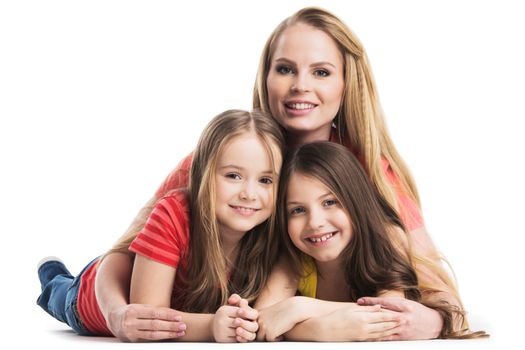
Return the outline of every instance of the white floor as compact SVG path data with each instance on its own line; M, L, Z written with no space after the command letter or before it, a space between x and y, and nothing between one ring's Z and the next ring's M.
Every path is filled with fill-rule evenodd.
M461 341L447 340L371 343L302 343L292 342L270 343L228 344L202 343L176 343L177 349L194 349L235 347L246 349L270 349L291 349L314 349L330 347L330 349L348 349L349 345L353 349L438 349L446 347L448 349L486 349L501 348L506 342L507 348L512 342L504 341L493 334L490 339ZM46 347L51 346L55 349L79 349L96 347L97 350L110 349L117 347L149 348L153 347L174 347L173 343L156 343L128 344L122 343L114 338L100 337L86 337L78 336L64 325L53 319L35 306L30 321L31 333L26 340L33 344Z

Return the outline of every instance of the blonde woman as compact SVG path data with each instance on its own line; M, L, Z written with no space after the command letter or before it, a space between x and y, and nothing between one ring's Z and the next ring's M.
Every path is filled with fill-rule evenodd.
M212 120L203 133L194 153L188 189L176 189L166 194L156 202L140 232L123 237L119 245L136 254L131 278L130 302L141 304L134 325L137 330L136 335L125 339L130 341L168 339L191 341L244 342L254 340L258 328L256 311L247 305L255 300L265 285L277 253L277 239L273 231L276 186L282 161L284 138L277 123L263 113L233 110L222 113ZM106 326L112 322L98 308L94 287L99 259L94 259L75 279L62 262L56 259L48 259L40 265L38 272L42 287L38 303L44 310L82 335L119 335ZM150 332L151 319L168 328ZM142 312L151 312L150 317L143 317ZM110 261L102 258L103 264Z
M271 35L266 44L262 54L254 90L253 106L270 113L284 129L289 147L293 148L309 142L329 140L346 146L362 163L374 187L398 213L407 231L411 259L415 264L420 287L433 293L423 293L422 300L427 301L446 302L458 309L452 329L456 331L467 328L467 324L455 285L443 267L441 258L425 228L420 209L417 189L407 167L398 153L387 131L375 84L365 50L359 40L341 20L327 11L317 8L305 8L283 21ZM123 320L133 319L140 316L139 306L127 305L129 279L133 256L126 253L121 254L117 248L100 266L97 281L97 297L100 307L110 320L109 327L124 338L134 335L136 329ZM415 301L386 298L365 298L358 301L364 305L380 304L385 307L402 313L406 322L392 339L427 339L439 337L446 320L440 312ZM153 197L152 202L168 191L186 184L192 157L188 157L170 174ZM150 208L146 206L128 230L128 234L139 231Z

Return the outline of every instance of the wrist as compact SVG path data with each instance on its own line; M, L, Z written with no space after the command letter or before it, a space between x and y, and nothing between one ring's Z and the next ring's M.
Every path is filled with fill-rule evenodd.
M432 331L431 338L434 339L439 338L442 333L444 324L444 315L440 312L438 310L432 309L431 310L433 314L433 318L432 327L431 326Z
M294 323L294 325L303 321L311 317L309 310L307 306L308 302L308 298L303 296L295 296L288 299L287 302L289 303L287 306L291 312L290 311L291 318Z

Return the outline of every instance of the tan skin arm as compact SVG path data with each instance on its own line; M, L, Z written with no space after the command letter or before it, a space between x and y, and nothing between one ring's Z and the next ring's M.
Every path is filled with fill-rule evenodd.
M240 336L245 340L253 340L258 327L256 321L245 319L248 315L244 314L245 320L239 317L240 306L225 305L220 307L215 314L193 313L180 312L182 319L187 326L185 334L175 339L181 341L206 341L229 342L241 341ZM171 299L176 273L176 269L172 267L149 259L140 255L136 255L131 281L130 298L132 303L146 304L158 307L170 307ZM242 309L244 313L255 311L248 307L246 301L246 307Z
M259 331L257 337L260 341L264 340L273 341L278 340L286 332L287 339L294 340L323 340L317 338L319 331L312 333L312 327L317 327L318 320L312 323L308 320L328 315L338 310L344 310L349 311L353 309L360 311L359 315L346 312L339 315L335 314L334 321L340 322L343 318L348 321L365 323L380 322L380 327L391 329L393 324L400 317L394 313L372 315L371 312L376 313L379 308L361 308L354 303L333 302L300 296L294 296L297 290L298 281L291 277L292 273L285 260L281 259L272 272L266 286L255 304L259 311ZM403 293L391 291L381 295L399 296ZM344 334L348 339L358 334ZM391 333L381 333L376 336L384 336ZM365 336L364 331L359 334ZM363 318L356 321L357 317Z
M173 309L139 304L128 304L129 289L133 264L133 255L121 253L113 253L106 256L99 265L95 282L95 290L98 303L105 318L109 329L119 339L126 342L135 342L141 340L155 341L175 338L182 335L185 327L181 321L181 313Z

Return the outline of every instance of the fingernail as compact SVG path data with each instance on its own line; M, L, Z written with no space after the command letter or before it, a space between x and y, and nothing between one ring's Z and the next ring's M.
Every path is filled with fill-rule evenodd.
M180 316L176 316L173 318L175 319L173 320L178 322L182 320L182 317Z
M179 332L178 331L177 336L184 336L185 334L185 332L183 331Z
M187 325L185 324L180 324L178 328L180 332L181 331L185 331L187 329Z

